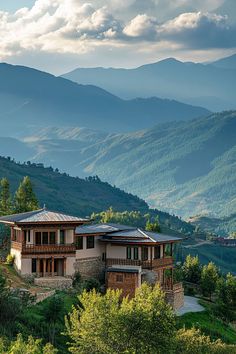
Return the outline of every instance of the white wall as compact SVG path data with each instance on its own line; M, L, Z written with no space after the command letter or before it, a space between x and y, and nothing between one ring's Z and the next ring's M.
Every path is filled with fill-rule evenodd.
M80 259L92 257L102 257L102 253L106 252L105 251L105 245L99 242L100 236L94 236L95 240L94 241L94 248L88 249L86 247L87 242L86 241L87 236L84 236L83 239L83 249L81 250L76 250L76 259Z
M23 275L32 274L32 260L33 259L23 258L21 262L21 274Z
M106 251L106 258L117 258L126 259L126 246L118 246L110 244L107 244Z
M74 241L74 230L66 230L65 233L65 243L73 243Z
M22 251L11 248L10 254L15 257L14 262L14 264L17 270L20 271L21 271L21 260L22 262L21 256L21 252Z
M74 257L67 257L66 262L66 272L65 276L71 276L75 273L74 264L76 260L76 258Z

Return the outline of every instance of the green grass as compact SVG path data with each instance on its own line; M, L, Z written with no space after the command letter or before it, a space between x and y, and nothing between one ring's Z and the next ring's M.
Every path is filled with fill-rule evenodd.
M224 342L230 344L236 344L236 331L229 325L217 318L213 315L211 310L214 304L204 301L200 301L201 305L202 305L207 309L203 312L191 313L184 314L183 316L177 318L177 324L178 328L184 327L188 329L194 327L199 329L205 334L210 336L212 340L220 339Z

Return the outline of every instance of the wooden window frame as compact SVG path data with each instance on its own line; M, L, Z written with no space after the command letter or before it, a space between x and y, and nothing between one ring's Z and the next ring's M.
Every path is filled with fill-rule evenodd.
M83 250L83 243L84 237L82 236L76 236L76 249L79 250Z
M95 238L92 234L91 236L87 236L86 239L86 247L87 249L91 249L95 248Z
M132 259L132 248L128 246L126 248L126 259Z

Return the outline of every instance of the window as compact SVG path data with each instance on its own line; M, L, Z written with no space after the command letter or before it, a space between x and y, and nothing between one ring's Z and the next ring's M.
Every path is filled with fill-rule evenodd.
M51 244L55 244L56 234L55 232L50 232L49 237L49 243Z
M134 247L134 260L138 260L139 258L139 256L138 247Z
M154 249L154 259L159 259L160 257L160 246L155 246Z
M28 230L27 233L27 242L30 243L31 239L30 230Z
M126 257L127 259L131 259L131 247L127 247L126 252Z
M106 259L106 253L104 251L102 254L102 261L104 261L105 263Z
M94 236L87 236L87 249L95 248L94 247Z
M35 235L35 241L36 245L41 245L41 232L36 232Z
M61 245L65 244L65 230L60 230L60 244L63 244Z
M171 257L172 255L172 244L165 244L164 247L164 253L166 257Z
M32 260L32 270L31 268L32 273L36 273L36 260L34 257Z
M142 259L143 261L148 260L148 247L143 247L142 250Z
M76 236L76 249L80 250L83 249L83 236Z
M116 282L123 282L123 275L121 274L117 274L116 277Z
M47 245L48 243L48 232L43 232L42 235L42 244Z

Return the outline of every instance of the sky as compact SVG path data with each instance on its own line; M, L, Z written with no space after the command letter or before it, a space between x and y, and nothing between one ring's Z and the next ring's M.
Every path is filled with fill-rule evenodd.
M67 72L77 67L134 67L169 57L173 57L184 61L207 62L236 53L236 0L90 0L85 1L79 0L12 0L0 1L0 61L28 66L53 73L57 75Z

